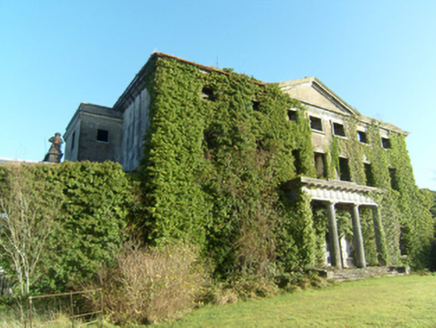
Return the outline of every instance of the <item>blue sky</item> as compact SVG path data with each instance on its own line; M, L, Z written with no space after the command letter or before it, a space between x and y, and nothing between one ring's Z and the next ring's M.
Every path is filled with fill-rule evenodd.
M34 1L0 0L0 157L34 160L41 160L50 146L48 140L56 132L63 133L70 119L82 101L111 107L153 52L160 51L205 65L234 68L236 72L246 73L266 82L278 82L310 76L316 76L348 103L365 115L394 124L410 133L407 139L408 148L419 187L436 190L436 112L434 103L436 67L436 1L352 1L248 0L194 1L142 0L68 1L42 0Z

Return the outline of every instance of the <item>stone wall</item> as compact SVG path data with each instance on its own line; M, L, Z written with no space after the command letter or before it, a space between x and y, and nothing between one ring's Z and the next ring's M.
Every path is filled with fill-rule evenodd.
M150 96L146 88L144 89L126 109L123 115L123 120L121 146L121 163L125 171L132 171L138 167L143 153L143 138L149 126L149 114Z

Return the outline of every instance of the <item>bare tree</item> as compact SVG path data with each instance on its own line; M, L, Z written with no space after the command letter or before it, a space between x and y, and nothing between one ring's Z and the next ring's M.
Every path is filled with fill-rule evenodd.
M0 258L13 283L18 283L19 293L23 297L29 294L32 284L40 278L41 271L39 265L44 254L49 251L48 238L56 229L56 215L60 208L60 197L53 185L49 185L44 179L29 167L17 165L8 167L2 171L2 178L0 182Z

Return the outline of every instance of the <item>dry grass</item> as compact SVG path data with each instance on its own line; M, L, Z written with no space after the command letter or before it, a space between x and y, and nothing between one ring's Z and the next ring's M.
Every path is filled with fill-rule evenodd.
M185 244L176 244L152 249L131 245L126 246L117 258L117 268L103 269L100 274L100 281L98 286L88 286L88 288L102 287L104 291L103 306L110 322L125 324L143 323L142 324L158 322L164 320L179 318L192 310L203 291L206 279L204 268L197 261L197 252L193 247ZM100 302L97 298L94 302Z

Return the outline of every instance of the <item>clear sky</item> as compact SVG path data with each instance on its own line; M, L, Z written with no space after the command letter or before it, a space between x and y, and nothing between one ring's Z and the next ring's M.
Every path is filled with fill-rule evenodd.
M62 134L81 101L111 107L153 52L159 51L205 65L234 68L236 72L248 74L266 82L277 82L305 77L316 76L344 100L363 114L395 125L409 132L407 143L417 183L422 188L436 189L436 112L435 108L436 44L436 1L412 0L357 1L245 0L196 1L162 0L82 0L66 1L44 0L0 0L0 157L41 161L50 145L48 140L56 131Z

